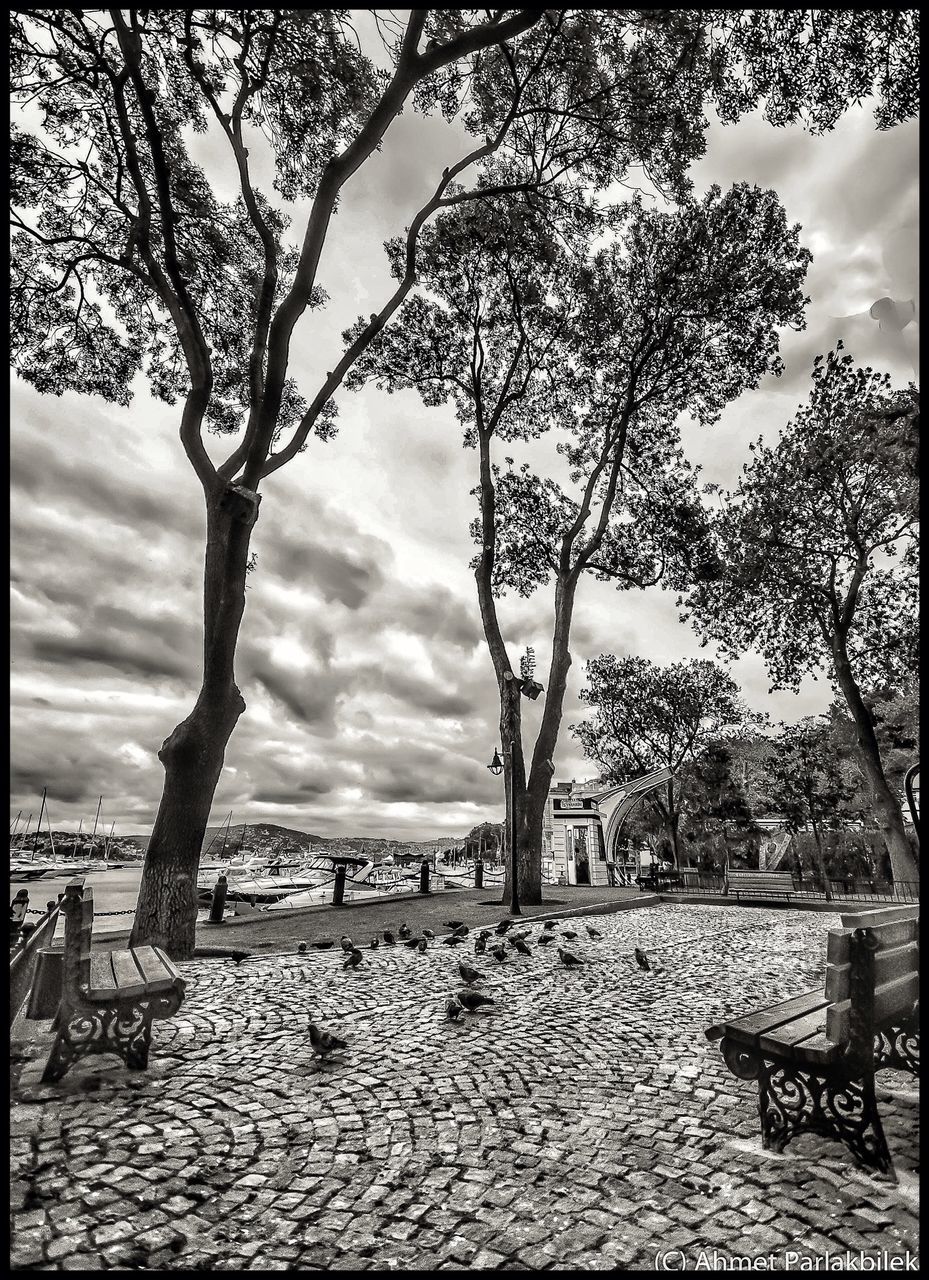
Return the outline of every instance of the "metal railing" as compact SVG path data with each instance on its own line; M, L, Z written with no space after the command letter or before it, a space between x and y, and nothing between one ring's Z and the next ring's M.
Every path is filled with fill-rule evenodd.
M905 881L890 882L874 878L829 878L829 889L832 900L896 901L919 902L919 882ZM683 883L671 892L726 894L726 879L723 874L684 869L679 873ZM805 877L802 881L794 877L791 898L825 899L825 886L820 877Z

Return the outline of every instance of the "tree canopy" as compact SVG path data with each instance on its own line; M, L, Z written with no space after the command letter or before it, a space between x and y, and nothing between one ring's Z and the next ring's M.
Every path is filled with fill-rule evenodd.
M911 447L911 425L917 411L914 388L894 390L887 375L856 366L840 347L814 361L810 397L773 445L752 444L754 458L716 519L721 572L716 578L695 584L688 597L689 614L702 634L732 655L754 648L763 655L774 688L796 689L804 675L825 672L845 701L855 726L860 759L881 826L885 828L898 879L916 878L896 798L884 775L879 740L862 690L890 683L904 688L916 673L918 528Z

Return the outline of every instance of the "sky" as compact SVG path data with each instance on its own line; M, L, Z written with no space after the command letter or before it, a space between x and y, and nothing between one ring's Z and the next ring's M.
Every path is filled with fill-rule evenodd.
M426 408L412 391L390 396L372 387L339 395L339 435L329 444L317 442L265 482L236 670L247 705L228 747L211 821L270 822L319 834L419 839L466 832L477 821L502 819L503 785L485 767L498 743L498 696L469 568L476 464L450 408ZM151 399L141 378L127 410L95 398L41 396L13 376L11 386L11 815L37 813L44 785L53 827L87 826L102 794L104 821L125 834L147 832L157 809L163 774L155 752L194 703L200 673L203 517L201 492L177 439L177 410ZM832 133L818 138L750 116L734 126L710 125L706 155L691 168L696 192L742 180L775 188L812 255L806 331L782 336L785 374L740 397L711 429L682 426L686 451L708 480L732 484L758 435L773 439L806 394L812 358L841 338L857 360L889 371L899 386L915 378L918 317L899 334L869 315L877 299L917 300L917 124L877 133L866 105L849 111ZM305 317L297 331L292 369L311 396L334 359L344 325L381 306L391 287L382 241L401 232L448 163L462 154L462 136L453 126L408 111L393 122L382 150L352 179L333 222L319 274L332 304ZM579 589L571 647L573 659L554 777L582 779L594 774L566 729L580 718L584 662L600 653L639 654L659 663L712 654L679 619L672 592L621 592L590 578ZM761 659L749 653L731 668L749 705L788 722L824 710L832 697L827 679L805 681L798 694L772 694ZM550 654L551 600L544 589L531 599L506 598L499 608L513 660L531 643L543 684ZM223 194L231 195L233 178L210 134L193 144ZM531 745L542 701L523 705L525 738ZM215 462L225 457L230 442L206 438ZM251 148L259 179L263 176L261 149ZM307 206L291 208L298 229Z

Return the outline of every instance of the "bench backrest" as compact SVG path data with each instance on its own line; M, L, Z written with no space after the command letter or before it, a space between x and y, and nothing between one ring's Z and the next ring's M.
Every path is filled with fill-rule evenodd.
M89 978L93 914L93 892L90 887L84 888L82 881L74 880L67 885L61 906L65 919L64 956L64 999L77 996L81 987L89 987Z
M727 873L729 881L737 883L741 887L750 886L765 887L780 887L793 884L792 872L787 871L739 870L731 870Z
M869 1040L874 1031L909 1021L917 1008L919 989L918 917L863 928L830 930L828 936L825 994L831 1003L827 1011L827 1038L834 1043L847 1044L858 1029L864 1040Z
M854 913L841 913L841 924L843 929L853 929L863 927L871 927L904 920L919 920L919 904L886 908L865 909Z

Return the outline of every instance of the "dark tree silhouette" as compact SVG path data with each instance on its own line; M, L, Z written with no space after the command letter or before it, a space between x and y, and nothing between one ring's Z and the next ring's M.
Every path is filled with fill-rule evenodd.
M844 701L855 727L859 760L897 880L914 881L919 875L904 825L900 800L888 782L873 712L862 690L885 683L905 686L916 672L917 519L914 476L907 450L900 448L899 422L914 412L913 391L893 391L887 376L857 367L840 349L815 359L810 399L781 435L776 447L752 446L755 456L717 521L722 572L714 581L697 584L687 599L691 614L702 633L732 655L754 647L763 654L774 688L796 688L804 674L826 671Z
M814 128L830 128L848 101L878 90L877 123L883 128L915 111L914 14L882 11L814 11L413 10L400 22L388 11L372 11L381 42L375 62L364 53L346 9L19 9L12 11L11 66L17 120L12 133L13 247L12 355L20 374L43 392L75 391L128 405L133 379L141 370L155 395L178 405L181 443L203 491L205 535L203 672L196 705L160 748L165 788L148 847L132 941L159 942L178 958L192 954L198 854L228 742L245 704L235 679L234 662L262 480L303 451L312 436L324 441L334 435L334 395L352 364L404 300L416 277L416 236L433 213L471 200L537 192L570 205L581 188L604 187L636 164L672 195L685 190L687 163L702 152L707 99L730 121L762 101L775 124L802 118ZM332 216L401 109L460 116L476 145L450 162L409 229L404 277L313 393L302 394L290 372L290 347L296 326L310 311L323 326L325 300L316 278ZM188 139L209 127L225 149L240 186L236 200L224 201L192 156ZM267 148L274 165L274 191L259 190L249 151ZM301 197L311 202L307 222L293 242L281 204ZM203 437L207 431L237 437L225 459L215 462Z

